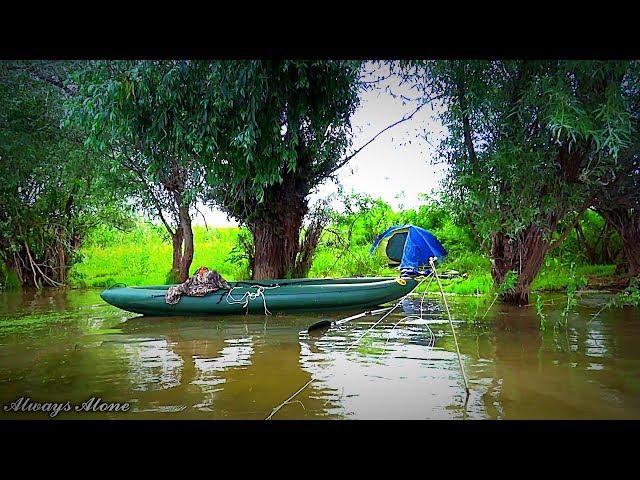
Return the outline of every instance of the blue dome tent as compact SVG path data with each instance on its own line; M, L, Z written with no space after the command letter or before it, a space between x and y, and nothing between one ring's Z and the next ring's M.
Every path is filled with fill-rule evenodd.
M411 225L399 225L391 227L376 237L369 253L377 251L386 256L389 261L389 266L397 266L404 273L413 274L424 273L424 270L429 268L429 257L436 257L438 262L447 255L447 251L433 234L422 228Z

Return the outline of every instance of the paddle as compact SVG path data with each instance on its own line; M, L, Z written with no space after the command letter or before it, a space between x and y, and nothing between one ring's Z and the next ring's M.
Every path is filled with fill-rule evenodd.
M363 317L369 315L376 315L385 312L395 307L386 307L384 308L370 311L366 311L337 321L327 320L322 320L313 324L308 327L308 333L314 331L340 325L345 323L351 320Z

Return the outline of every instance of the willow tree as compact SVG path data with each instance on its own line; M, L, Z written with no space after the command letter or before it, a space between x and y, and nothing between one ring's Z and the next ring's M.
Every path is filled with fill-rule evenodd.
M138 196L149 209L154 208L174 239L174 267L180 235L184 234L185 248L179 276L184 279L193 248L188 212L200 195L251 230L254 249L253 278L273 278L304 275L309 266L322 222L313 218L305 234L301 234L304 219L309 212L308 195L383 132L413 115L397 120L355 150L351 150L351 117L359 101L361 61L143 61L138 62L99 62L91 64L77 79L78 90L72 116L88 131L90 144L115 159L114 165L134 173L139 179ZM177 225L172 227L161 212L170 205Z
M635 277L640 277L640 142L635 135L634 140L625 150L616 162L617 175L611 182L602 184L594 202L594 209L603 216L608 224L613 226L621 240L624 259L622 266L626 268L624 283ZM634 62L631 66L629 74L626 76L623 91L627 99L631 116L636 132L640 126L640 62Z
M629 62L563 61L449 61L427 63L407 68L405 74L443 102L441 117L448 131L439 152L449 165L446 189L459 215L471 224L487 242L492 262L492 275L496 285L503 285L508 276L514 280L502 297L507 303L527 304L531 284L539 271L547 252L566 237L553 238L561 223L570 223L593 203L595 193L602 184L612 181L620 167L616 160L629 144L633 131L625 89L629 70Z
M640 277L640 155L635 155L631 161L629 172L620 176L616 188L604 190L599 197L595 208L616 231L621 239L626 269L626 280Z
M71 62L14 61L0 63L0 262L16 281L12 282L25 286L57 286L66 283L69 269L78 258L77 251L90 229L100 223L127 224L126 209L123 200L114 194L105 181L106 172L93 163L95 159L84 145L79 131L59 127L64 115L63 105L65 100L74 91L65 85L65 81L77 65Z
M243 61L239 62L218 62L208 65L206 77L210 86L203 100L213 106L215 114L209 116L201 146L202 156L207 158L207 181L211 188L209 198L229 215L248 227L252 233L255 250L253 278L281 278L300 273L295 264L303 248L300 239L303 220L308 212L308 196L315 187L330 176L354 155L347 153L351 144L351 116L358 104L360 62L333 61Z
M86 134L86 145L98 151L111 165L113 189L136 201L138 207L163 223L172 240L173 254L171 278L183 281L187 279L194 254L192 217L205 175L188 134L194 122L201 120L189 116L191 104L196 101L199 87L195 84L189 61L98 61L87 63L73 78L75 93L68 103L67 125L80 127Z

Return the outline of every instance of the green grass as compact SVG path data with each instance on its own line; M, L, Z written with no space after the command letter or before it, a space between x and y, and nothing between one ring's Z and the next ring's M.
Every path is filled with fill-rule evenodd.
M460 295L485 295L494 291L491 273L491 264L488 258L476 253L470 253L461 254L456 258L451 257L441 265L438 271L456 270L465 276L449 279L442 279L443 288L445 292ZM545 263L532 285L532 292L543 292L564 291L571 282L569 265L561 262L556 258L550 257ZM608 277L614 275L615 265L577 265L576 270L576 276L588 278ZM429 287L429 291L434 292L439 290L436 283L432 282Z
M539 274L532 284L532 291L542 292L563 291L571 282L569 265L558 264L544 265ZM578 278L583 277L587 279L590 277L605 277L613 275L615 269L615 265L578 265L575 272Z
M20 289L20 283L18 278L16 274L10 271L8 271L4 264L0 263L0 290L16 290Z
M117 283L129 285L148 285L165 283L171 266L172 251L168 236L162 227L140 222L133 231L123 232L107 228L98 228L91 236L80 251L81 261L73 266L70 277L71 285L77 287L107 287ZM319 247L309 277L378 276L397 276L397 270L387 267L383 256L369 254L370 244L353 244L347 249L336 244L330 235L325 235ZM459 272L461 276L441 280L445 292L460 295L485 295L494 293L490 260L476 251L469 251L468 243L456 243L453 232L445 245L449 248L449 256L437 270L442 273L452 270ZM202 226L194 226L195 254L191 269L191 274L202 265L218 270L228 280L246 279L248 275L246 260L238 260L238 256L231 252L237 244L239 228L206 228ZM532 287L534 292L563 291L571 283L569 264L556 257L548 257ZM576 277L604 277L613 275L615 267L611 265L591 265L577 264ZM429 291L435 292L438 288L435 281L428 285ZM428 282L418 290L424 290Z
M80 252L82 260L73 266L70 277L72 286L81 287L104 287L119 283L130 285L142 285L165 284L171 267L172 246L161 228L141 222L135 229L129 232L120 232L106 229L95 232ZM229 259L232 248L236 245L239 228L206 228L202 226L194 226L195 253L191 269L192 274L202 265L218 270L224 277L233 280L246 278L246 265L235 263Z
M387 267L385 259L377 255L370 255L369 250L370 246L353 246L346 251L336 248L325 247L321 245L318 250L308 276L316 278L333 277L354 276L358 275L387 276L397 274L397 271Z

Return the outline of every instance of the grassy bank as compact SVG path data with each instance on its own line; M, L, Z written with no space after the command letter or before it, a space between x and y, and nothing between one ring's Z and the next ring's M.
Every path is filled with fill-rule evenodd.
M71 285L77 287L104 287L119 283L130 285L149 285L165 283L171 266L172 248L168 237L163 227L141 222L132 231L124 232L107 228L100 228L93 232L80 251L81 260L73 266L70 276ZM216 269L225 277L231 279L245 278L246 263L233 261L232 249L237 244L238 228L209 228L195 226L194 231L195 251L192 272L203 264Z
M106 287L118 283L130 285L148 285L165 283L171 262L171 245L163 227L141 222L132 231L126 232L105 228L95 230L80 251L81 260L72 268L70 278L73 287ZM339 243L334 232L328 231L323 238L310 272L310 277L332 277L366 275L394 276L398 271L388 268L383 257L369 254L370 235L364 234L352 236L349 246ZM460 276L442 281L445 291L461 295L485 294L492 292L491 265L489 259L477 252L469 251L469 239L452 225L444 225L434 231L449 251L449 257L440 268L441 272L452 270L459 272ZM191 272L204 265L217 270L228 280L246 279L248 275L247 261L242 257L237 247L239 228L206 228L202 226L194 226L195 254ZM557 257L548 257L533 287L535 291L562 291L572 281L568 260L564 262ZM590 265L585 263L576 265L574 277L599 278L611 276L614 270L614 265ZM437 287L433 282L428 289L435 291Z

